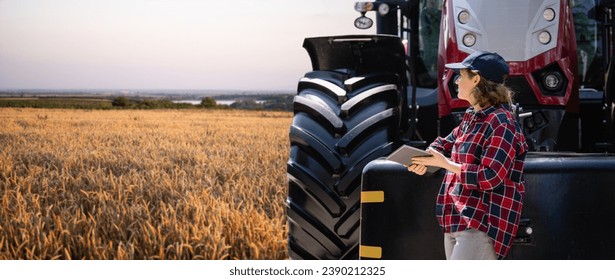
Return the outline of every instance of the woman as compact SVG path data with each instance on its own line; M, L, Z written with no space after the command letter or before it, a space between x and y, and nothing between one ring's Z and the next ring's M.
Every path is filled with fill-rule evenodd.
M445 233L444 244L447 259L501 259L507 256L517 231L521 212L524 189L522 174L527 145L521 129L511 109L511 92L503 83L510 71L504 59L496 53L484 52L475 52L459 63L445 65L459 74L456 83L458 87L458 97L469 102L471 106L465 113L461 123L445 138L439 137L427 148L433 157L415 157L408 170L420 175L426 174L426 166L437 166L447 170L437 198L436 207L436 216Z

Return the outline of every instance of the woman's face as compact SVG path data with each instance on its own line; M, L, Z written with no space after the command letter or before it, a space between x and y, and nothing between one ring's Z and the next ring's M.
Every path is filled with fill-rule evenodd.
M458 87L458 98L464 100L468 101L470 104L474 105L476 102L476 98L471 94L479 82L480 76L475 74L472 78L470 74L467 69L462 69L459 75L455 81Z

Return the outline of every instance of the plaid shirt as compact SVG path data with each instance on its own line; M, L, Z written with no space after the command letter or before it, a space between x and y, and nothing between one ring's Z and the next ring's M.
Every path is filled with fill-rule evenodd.
M461 176L449 171L445 176L436 201L436 215L439 223L445 232L456 232L471 228L486 232L494 242L494 249L500 259L506 257L517 231L522 207L522 201L525 189L522 174L527 145L520 127L508 105L492 106L474 113L472 107L466 111L460 124L445 138L439 137L429 146L447 156L453 161L461 164Z

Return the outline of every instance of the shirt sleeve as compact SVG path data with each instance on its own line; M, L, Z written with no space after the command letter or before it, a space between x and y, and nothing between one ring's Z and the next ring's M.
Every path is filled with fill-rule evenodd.
M461 182L465 188L472 190L476 189L486 191L491 190L503 183L506 179L514 161L515 153L515 126L512 124L503 123L496 127L492 134L487 141L479 164L470 164L464 163L461 167Z
M450 156L451 151L456 139L459 128L460 127L455 127L451 132L450 134L445 137L438 137L433 141L435 142L431 143L429 147L432 148L440 153L445 155Z

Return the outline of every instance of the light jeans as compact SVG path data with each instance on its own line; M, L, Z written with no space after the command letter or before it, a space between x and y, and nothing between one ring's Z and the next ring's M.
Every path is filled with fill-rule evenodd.
M444 245L446 257L447 260L496 260L497 256L493 246L493 242L486 233L475 229L468 229L463 231L451 233L444 233Z

